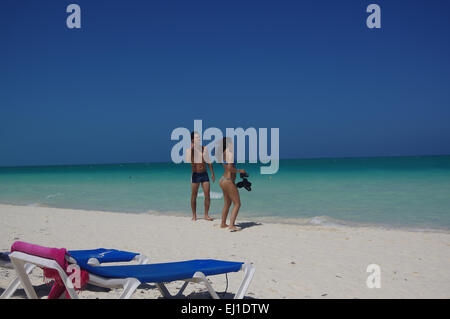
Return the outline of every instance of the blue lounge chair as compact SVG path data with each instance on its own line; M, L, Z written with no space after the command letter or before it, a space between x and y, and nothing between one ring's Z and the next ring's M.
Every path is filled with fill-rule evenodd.
M80 268L89 273L89 283L93 285L108 288L123 288L123 291L119 298L124 299L130 298L141 283L155 283L161 294L165 297L171 297L171 295L163 283L181 280L186 281L177 294L180 295L184 290L189 282L203 283L213 298L218 299L219 297L205 277L220 274L226 274L231 272L244 271L244 277L240 286L234 297L239 300L243 298L253 277L255 269L251 264L246 264L239 262L233 262L207 259L155 264L149 264L114 266L102 266L95 263L89 262L90 258L70 253L72 258ZM10 254L11 261L23 287L28 297L34 299L38 297L29 279L25 264L32 264L38 266L57 270L71 298L79 298L72 284L68 278L66 273L54 259L47 259L27 252L19 251L15 251Z
M98 248L100 249L86 250L77 250L69 251L69 255L65 256L67 261L72 264L77 264L78 261L88 265L99 265L104 263L125 262L135 261L139 264L144 264L148 262L148 258L143 255L136 253L112 249ZM0 297L0 299L7 299L11 297L19 287L20 283L19 277L16 277L9 285ZM0 267L13 269L13 264L11 263L9 251L4 253L0 253ZM28 263L24 265L26 274L30 274L36 265Z
M219 297L208 281L206 277L221 274L225 274L242 270L244 271L244 278L235 296L235 299L242 299L249 285L254 273L254 267L250 264L245 264L241 262L235 262L207 259L176 262L140 265L110 266L98 267L83 263L79 263L80 268L89 272L90 283L105 287L109 287L108 281L119 280L123 280L124 292L121 298L129 298L141 283L155 283L161 294L165 297L173 297L163 283L181 280L186 281L175 296L181 295L189 282L203 283L213 299L219 299Z

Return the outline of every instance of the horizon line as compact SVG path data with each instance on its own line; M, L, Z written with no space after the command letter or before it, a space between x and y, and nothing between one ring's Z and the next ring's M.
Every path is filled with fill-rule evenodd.
M8 165L4 166L0 166L0 168L21 168L44 167L67 166L89 166L93 165L97 166L108 165L117 165L150 164L169 164L173 162L169 161L156 161L154 162L150 161L148 162L123 162L101 163L93 163L71 164L53 164L31 165L20 165L12 166ZM431 157L450 156L450 154L437 154L419 155L388 155L366 156L346 156L324 157L316 157L282 158L278 160L306 160L329 159L344 159L367 158L387 158L410 157ZM245 162L240 164L255 164L260 163L249 163ZM188 164L183 162L182 164Z

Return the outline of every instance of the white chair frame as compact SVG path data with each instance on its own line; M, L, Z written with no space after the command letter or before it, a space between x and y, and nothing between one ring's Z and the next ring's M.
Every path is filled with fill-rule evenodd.
M69 294L72 299L78 299L78 295L75 290L71 281L63 270L56 261L16 251L9 256L18 277L19 282L15 288L16 290L20 282L21 283L29 299L38 299L37 295L32 285L28 275L35 266L55 269L59 274ZM141 283L137 278L107 278L99 276L93 274L89 274L89 283L96 286L107 288L122 288L123 290L118 299L127 299L131 297ZM192 278L184 279L185 283L183 285L175 295L171 295L164 283L156 283L157 288L164 297L168 298L180 296L190 282L200 283L205 286L212 298L219 299L219 297L209 282L206 276L201 272L196 272ZM239 269L244 272L243 279L233 299L242 299L244 296L254 275L255 269L253 265L246 263ZM149 260L145 257L136 258L141 262ZM90 260L90 263L94 265L96 264L95 260Z

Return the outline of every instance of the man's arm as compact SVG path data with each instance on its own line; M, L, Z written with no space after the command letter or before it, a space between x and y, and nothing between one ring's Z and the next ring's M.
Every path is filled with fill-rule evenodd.
M211 174L211 178L214 183L215 181L215 177L213 169L213 167L212 163L208 163Z
M187 151L186 154L186 163L191 163L191 159L192 147L192 143L191 146Z
M206 163L208 163L209 168L211 173L211 178L214 183L215 181L215 177L212 163L210 159L209 154L206 147L204 147L203 155Z

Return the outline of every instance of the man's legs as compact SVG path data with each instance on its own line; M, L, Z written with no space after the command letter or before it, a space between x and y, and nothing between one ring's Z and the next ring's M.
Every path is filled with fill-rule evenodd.
M196 221L196 201L198 193L198 188L199 190L200 183L191 183L191 187L192 191L191 196L191 207L193 216L191 220Z
M205 215L204 218L205 219L211 221L214 219L210 217L209 218L208 211L209 213L210 203L210 182L202 182L202 186L204 194Z

